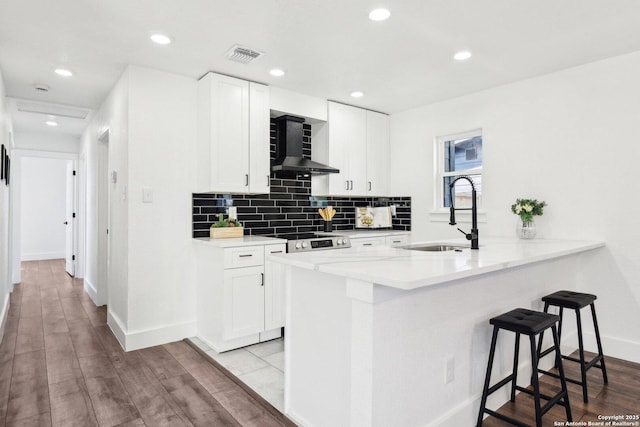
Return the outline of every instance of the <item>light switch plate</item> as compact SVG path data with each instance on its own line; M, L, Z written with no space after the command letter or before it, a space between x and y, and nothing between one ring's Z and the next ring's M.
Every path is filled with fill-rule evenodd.
M152 203L153 201L153 189L149 187L143 187L142 190L142 199L143 203Z

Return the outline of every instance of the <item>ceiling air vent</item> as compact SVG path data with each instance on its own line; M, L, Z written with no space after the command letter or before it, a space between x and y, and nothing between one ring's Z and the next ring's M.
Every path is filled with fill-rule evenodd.
M234 45L226 54L227 58L233 61L242 63L247 64L261 57L263 53L255 50L237 45Z

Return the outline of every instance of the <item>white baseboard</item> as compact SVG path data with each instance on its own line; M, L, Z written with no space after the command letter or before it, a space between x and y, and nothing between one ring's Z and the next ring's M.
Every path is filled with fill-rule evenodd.
M10 294L7 294L4 301L2 311L0 315L0 344L4 338L4 334L8 316L8 314L10 306Z
M126 351L131 351L143 348L150 347L180 340L196 335L196 321L179 323L150 329L128 332L118 317L109 310L107 318L107 322L119 342Z
M609 356L636 363L640 363L640 342L617 337L608 336L601 333L603 352L605 356ZM597 345L594 332L590 328L588 322L586 328L583 322L583 328L584 350L597 354ZM568 354L578 349L577 331L572 331L571 333L562 335L562 350L563 354Z
M107 324L110 328L114 334L114 335L122 347L122 348L126 350L126 334L124 326L118 317L108 308L107 311Z
M637 363L640 363L640 342L630 340L622 338L603 335L601 334L602 345L604 355L613 357ZM591 332L584 332L585 350L596 352L597 346L595 338L595 333Z
M95 287L89 280L86 279L82 282L84 282L84 289L87 294L88 294L96 306L100 306L97 295L97 290Z
M35 253L21 254L21 261L29 261L44 260L59 259L63 259L67 256L65 252L44 252L40 253Z

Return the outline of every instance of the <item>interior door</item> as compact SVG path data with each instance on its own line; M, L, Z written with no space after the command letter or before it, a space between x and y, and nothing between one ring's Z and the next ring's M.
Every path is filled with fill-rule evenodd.
M67 162L66 173L67 173L66 184L66 191L65 226L65 246L66 270L69 275L74 276L75 272L74 236L75 222L75 174L73 162L71 160Z

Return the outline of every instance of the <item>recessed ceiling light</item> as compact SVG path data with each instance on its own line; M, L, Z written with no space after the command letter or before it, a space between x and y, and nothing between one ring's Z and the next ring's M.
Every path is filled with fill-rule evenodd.
M63 68L58 68L53 71L60 76L67 77L69 77L73 76L73 72L67 69Z
M46 121L45 124L47 124L49 126L54 127L58 126L58 123L52 120L48 120L50 121Z
M468 59L472 56L471 52L467 51L459 51L454 55L454 59L459 61L463 61Z
M390 16L390 11L387 9L383 8L379 8L374 10L369 13L369 19L373 21L382 21L387 20Z
M150 35L150 39L154 42L161 45L167 45L171 43L172 43L172 39L168 36L163 34L157 33Z
M354 91L352 92L351 92L350 96L355 98L359 98L363 96L364 94L363 92L359 91Z
M279 69L273 69L268 72L273 76L279 77L284 76L285 72L283 70Z

